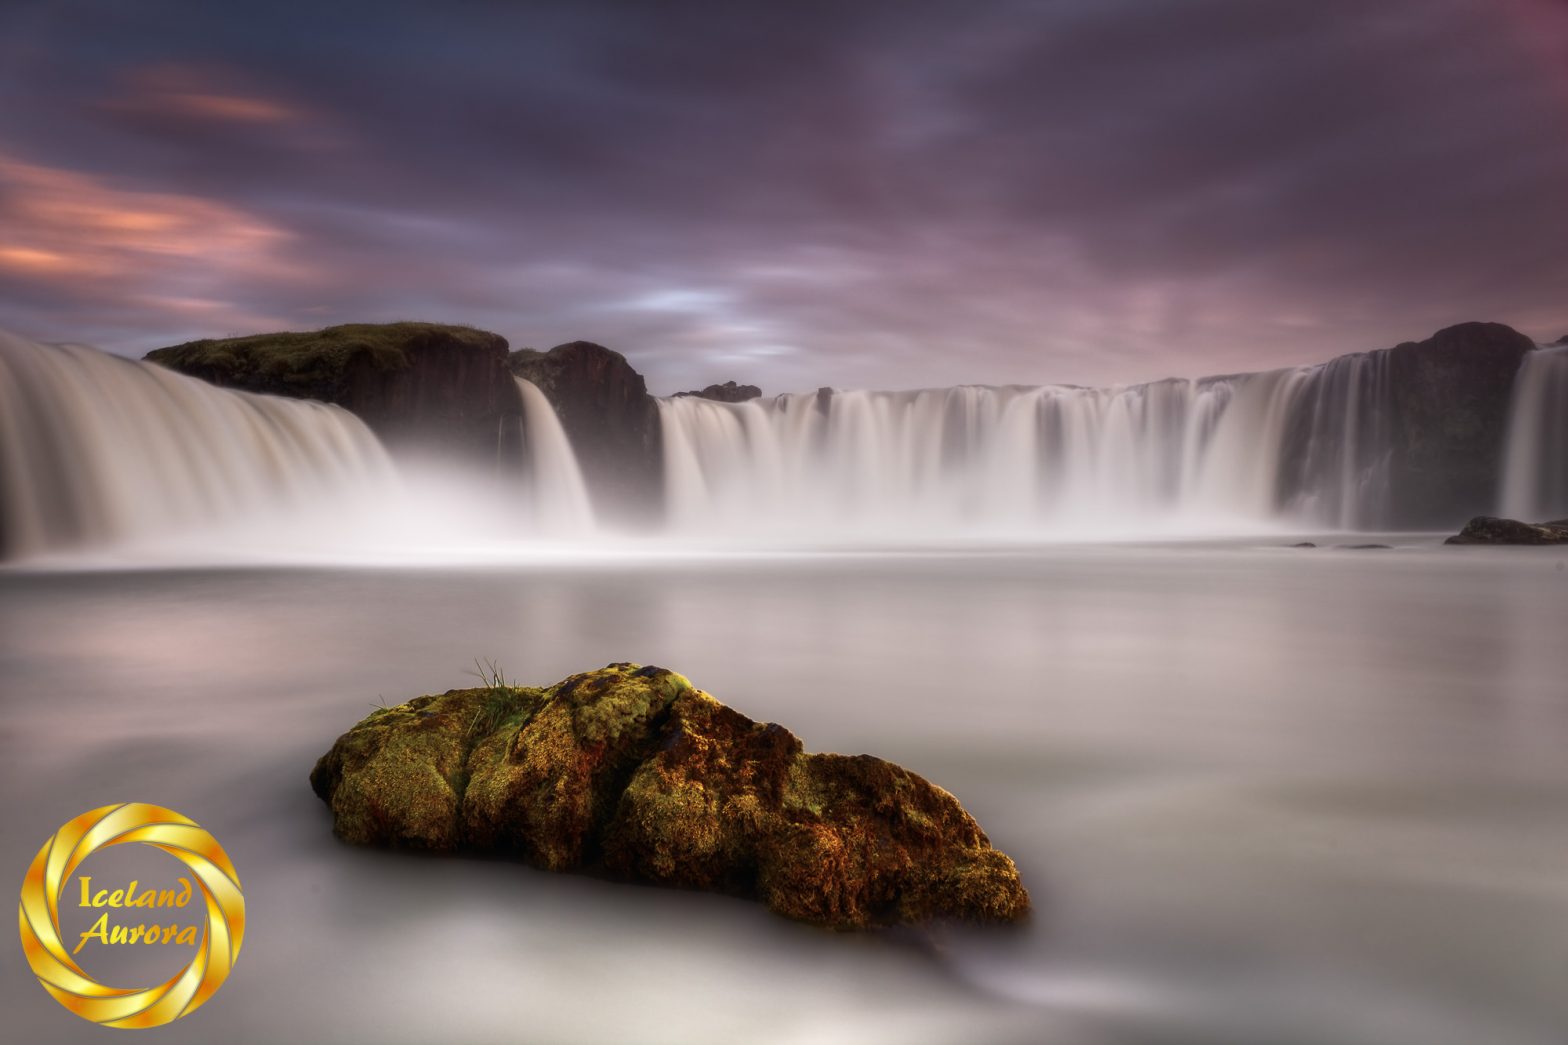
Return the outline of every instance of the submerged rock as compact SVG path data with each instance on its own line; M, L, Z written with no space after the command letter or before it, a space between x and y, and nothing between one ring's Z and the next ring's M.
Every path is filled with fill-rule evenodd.
M807 754L798 738L782 726L750 720L666 669L614 663L545 688L495 687L452 691L376 711L339 739L311 772L312 787L334 812L334 831L344 842L444 851L471 849L509 853L548 870L597 872L621 879L755 897L780 915L828 927L850 929L950 918L987 922L1016 921L1028 914L1029 900L1012 860L996 849L952 795L899 766L868 755Z
M1544 545L1568 543L1568 520L1559 520L1537 524L1533 524L1509 519L1482 516L1471 519L1457 535L1449 537L1444 543L1454 545L1477 544L1502 545Z

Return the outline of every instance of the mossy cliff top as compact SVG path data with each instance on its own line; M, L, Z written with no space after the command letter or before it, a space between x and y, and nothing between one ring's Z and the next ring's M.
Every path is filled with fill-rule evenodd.
M996 849L952 795L897 765L866 755L807 754L796 736L779 725L753 722L664 668L614 663L545 688L494 686L423 697L371 714L337 741L311 773L312 786L333 812L335 833L346 842L451 852L462 849L502 852L554 871L588 871L622 879L755 897L781 915L834 928L849 929L949 918L986 922L1017 921L1028 913L1030 901L1012 861Z
M230 387L333 400L332 391L341 385L352 367L363 366L382 373L402 370L412 366L415 354L430 346L490 352L504 359L507 343L498 335L466 326L413 322L381 324L347 324L310 332L281 332L222 339L205 339L152 351L145 358L175 370Z
M178 372L227 388L335 403L360 417L389 447L452 452L492 466L496 461L497 435L505 418L516 418L520 408L516 388L506 367L507 341L498 335L464 326L405 322L385 324L349 324L311 332L285 332L194 342L152 351L146 358Z

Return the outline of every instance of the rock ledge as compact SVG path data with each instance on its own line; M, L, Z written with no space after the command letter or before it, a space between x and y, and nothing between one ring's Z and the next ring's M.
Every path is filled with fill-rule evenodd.
M1457 545L1477 544L1496 545L1537 545L1568 544L1568 520L1558 520L1537 524L1532 524L1510 519L1481 516L1470 520L1457 535L1447 538L1444 544Z

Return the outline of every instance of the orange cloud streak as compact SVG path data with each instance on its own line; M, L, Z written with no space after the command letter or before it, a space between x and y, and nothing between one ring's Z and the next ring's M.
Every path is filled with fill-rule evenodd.
M237 122L260 123L280 123L294 119L297 115L291 108L265 99L228 95L185 92L164 94L160 99L168 108L183 114Z
M84 173L26 163L0 155L0 224L5 230L0 241L0 267L26 275L62 275L99 279L134 278L151 268L160 270L190 262L221 269L259 271L281 268L272 252L288 238L287 232L235 207L196 196L119 189Z

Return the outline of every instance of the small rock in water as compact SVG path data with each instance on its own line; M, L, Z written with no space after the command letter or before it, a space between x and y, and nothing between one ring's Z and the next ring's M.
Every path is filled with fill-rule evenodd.
M1313 542L1300 542L1289 546L1293 548L1315 548L1319 546Z
M843 930L952 918L984 922L1020 921L1031 905L1012 860L996 849L952 795L897 765L866 755L809 754L783 726L754 722L663 668L614 664L543 688L493 686L426 696L373 713L340 738L310 774L313 788L333 811L335 832L344 842L446 851L465 849L510 853L549 871L595 871L619 878L753 897L787 917Z
M1568 520L1558 520L1537 524L1526 523L1516 520L1482 516L1471 519L1458 534L1447 539L1445 544L1536 545L1563 544L1568 543Z
M1363 544L1353 544L1337 545L1336 547L1343 549L1354 550L1391 549L1390 545L1378 543L1365 543Z

